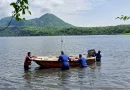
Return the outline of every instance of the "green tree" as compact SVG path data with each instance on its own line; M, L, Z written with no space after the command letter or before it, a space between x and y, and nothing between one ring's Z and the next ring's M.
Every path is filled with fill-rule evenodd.
M28 7L29 3L28 5L28 0L18 0L15 2L13 2L9 5L13 6L14 9L12 17L15 17L17 21L25 20L26 19L21 17L22 15L21 14L25 15L23 14L26 14L27 11L31 16L31 13L29 9L29 5Z
M25 20L25 18L20 17L25 14L26 14L27 11L31 16L31 13L29 9L29 5L28 7L29 3L28 5L28 0L18 0L15 2L13 2L9 5L13 6L14 10L10 21L9 22L7 26L1 29L0 30L1 31L3 31L9 27L13 19L14 16L16 20L19 21ZM22 14L22 15L21 16L21 14Z
M116 18L116 19L125 20L123 21L130 19L130 16L126 16L122 15L121 16Z

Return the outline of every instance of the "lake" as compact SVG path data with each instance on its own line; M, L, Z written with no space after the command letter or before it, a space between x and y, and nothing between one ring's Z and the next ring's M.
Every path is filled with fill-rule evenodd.
M101 50L102 58L102 59L101 63L96 63L86 68L82 69L78 67L65 71L61 71L60 69L39 69L39 66L34 62L33 61L31 67L30 71L25 72L23 67L23 63L26 55L28 51L32 52L32 55L59 55L61 50L61 36L30 37L0 37L0 90L54 90L98 90L114 90L121 89L130 90L130 36L120 35L105 35L97 36L92 35L88 36L66 36L62 37L64 41L63 47L62 47L65 52L69 55L87 54L87 50L92 49L94 48L96 51Z

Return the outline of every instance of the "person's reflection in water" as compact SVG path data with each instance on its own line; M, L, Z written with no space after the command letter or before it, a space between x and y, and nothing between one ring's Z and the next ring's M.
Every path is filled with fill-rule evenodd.
M89 88L90 84L94 83L93 82L92 78L93 79L92 77L94 76L90 75L90 73L89 68L84 68L79 70L78 71L78 76L77 81L78 79L77 84L78 82L78 88L80 88L80 90L85 90L87 89L85 88ZM89 90L90 89L88 89L88 90Z
M25 71L23 77L26 81L26 82L25 86L30 88L34 87L31 85L32 74L31 76L31 71Z
M82 85L85 79L85 76L87 76L86 72L87 74L87 72L85 68L84 69L80 69L78 73L78 76L80 85Z
M101 62L96 62L96 66L101 66Z
M97 82L100 81L101 77L101 71L100 73L101 67L101 62L96 62L92 65L88 65L88 68L82 69L79 73L79 77L80 79L79 80L81 87L80 89L83 90L81 89L90 88L88 89L97 88L93 86L99 85L100 87L101 82Z
M65 90L69 90L69 86L68 86L70 82L70 76L71 78L70 73L69 71L61 71L59 74L59 78L60 84L59 82L60 85L58 86L62 86L60 88Z

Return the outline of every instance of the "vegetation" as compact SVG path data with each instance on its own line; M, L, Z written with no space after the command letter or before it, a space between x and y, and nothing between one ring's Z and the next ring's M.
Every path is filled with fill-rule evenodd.
M119 25L117 26L98 27L79 27L63 28L56 28L52 27L54 28L50 27L52 28L36 27L30 27L32 26L24 27L10 27L6 30L5 31L1 31L0 36L48 36L63 35L111 35L122 34L129 33L130 31L130 25Z
M47 36L52 35L50 36L59 35L112 35L119 34L130 33L130 25L121 25L115 26L99 27L76 27L72 25L65 22L54 15L48 13L44 15L39 18L37 18L25 21L18 22L17 20L13 19L12 22L9 27L5 30L4 31L0 31L0 36ZM4 26L5 28L8 21L9 21L11 17L7 17L0 20L0 29L4 28Z
M28 12L31 16L31 12L29 11L28 0L18 0L15 2L13 2L9 5L13 6L14 10L12 16L13 18L14 16L16 20L19 21L25 20L25 18L23 18L22 19L21 14L23 15L27 13L25 12L28 11Z
M5 30L10 24L12 20L12 22L11 26L13 26L14 27L10 27L5 31L1 31L0 36L27 36L48 35L63 35L61 34L68 35L100 35L98 34L102 35L107 34L105 35L116 34L120 34L124 33L129 34L130 32L130 28L129 30L130 25L120 25L116 26L100 27L87 28L79 27L74 27L71 25L61 20L56 17L55 19L52 17L48 18L48 14L47 17L41 17L38 19L33 19L26 22L21 20L25 20L25 18L21 18L21 14L25 15L27 10L30 15L31 15L31 12L29 11L28 0L17 0L17 2L13 2L9 5L13 6L14 10L13 14L11 15L13 16L8 19L6 17L7 21L5 23L5 20L1 21L2 22L1 25L0 29L7 24L4 24L9 20L11 20L5 29L2 30ZM130 19L130 16L126 16L122 15L122 16L115 18L118 19L122 20L126 20ZM16 22L18 21L23 21L21 22ZM15 17L15 19L12 18ZM16 27L19 26L21 27ZM41 19L43 20L40 20Z
M116 18L116 19L125 20L123 21L130 19L130 16L126 16L122 15L121 16Z

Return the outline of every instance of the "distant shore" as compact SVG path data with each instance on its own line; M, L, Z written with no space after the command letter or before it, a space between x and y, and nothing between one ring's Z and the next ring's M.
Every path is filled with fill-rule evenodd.
M130 33L125 33L123 34L118 34L121 35L130 35Z

